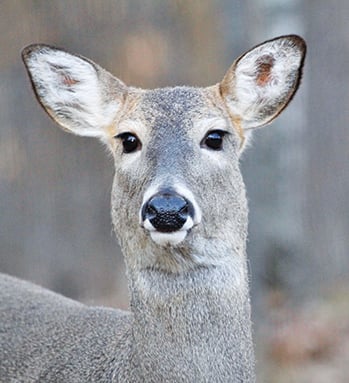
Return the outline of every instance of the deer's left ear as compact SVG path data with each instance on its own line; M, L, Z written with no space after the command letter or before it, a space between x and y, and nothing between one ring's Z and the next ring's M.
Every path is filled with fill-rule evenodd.
M305 42L301 37L294 35L280 37L260 44L237 59L228 71L220 85L221 94L231 114L240 121L245 130L262 126L272 121L289 103L299 86L306 49Z

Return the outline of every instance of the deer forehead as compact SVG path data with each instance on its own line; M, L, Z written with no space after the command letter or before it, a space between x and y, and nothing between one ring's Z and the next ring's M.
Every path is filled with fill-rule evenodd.
M139 94L129 94L126 110L116 127L116 133L131 132L137 135L144 143L157 142L171 143L171 145L183 145L192 141L201 140L208 131L213 130L223 130L232 131L235 135L240 136L236 126L226 111L224 104L219 95L218 87L205 88L181 87L174 87L143 91Z

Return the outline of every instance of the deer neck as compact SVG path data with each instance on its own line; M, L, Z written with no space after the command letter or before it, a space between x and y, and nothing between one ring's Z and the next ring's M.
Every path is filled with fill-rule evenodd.
M225 262L215 265L206 265L195 267L181 273L170 273L148 269L134 273L129 271L131 295L131 306L134 316L134 334L136 351L142 366L145 381L197 382L206 381L252 382L254 361L251 334L250 309L245 257L232 252ZM168 250L164 256L169 256Z

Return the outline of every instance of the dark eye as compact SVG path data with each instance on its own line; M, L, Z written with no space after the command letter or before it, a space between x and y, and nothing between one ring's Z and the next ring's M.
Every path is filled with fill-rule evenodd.
M213 130L215 131L210 131L203 140L201 144L200 145L213 150L221 150L223 146L223 138L225 135L227 133L221 130Z
M126 132L118 135L115 137L121 139L123 147L123 152L126 153L132 153L141 148L141 143L137 136L131 133Z

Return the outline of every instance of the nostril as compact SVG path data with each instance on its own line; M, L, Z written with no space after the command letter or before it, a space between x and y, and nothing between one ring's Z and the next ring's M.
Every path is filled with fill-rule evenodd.
M186 203L179 211L180 213L187 214L189 213L189 205Z
M181 229L187 220L191 212L190 203L183 197L175 193L169 193L168 191L165 193L159 193L152 197L144 206L142 212L142 216L143 220L148 219L152 225L157 231L164 232L173 232Z
M148 219L152 219L153 218L156 216L157 212L156 208L151 205L152 204L147 204L145 211L146 212L146 216Z
M179 214L182 216L187 218L189 215L189 205L187 202L186 205L182 207L179 211Z

